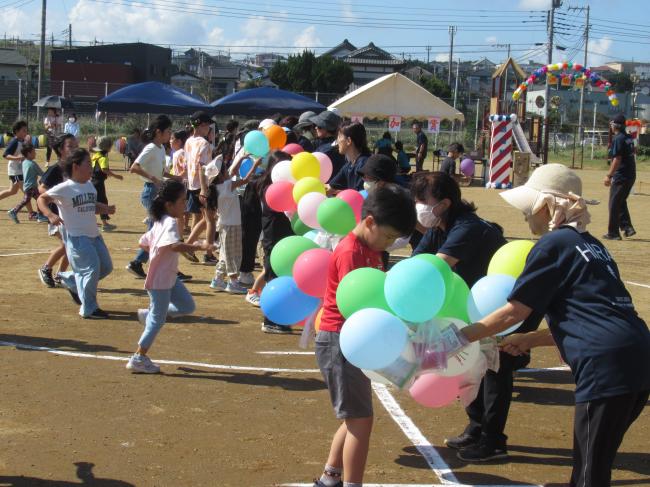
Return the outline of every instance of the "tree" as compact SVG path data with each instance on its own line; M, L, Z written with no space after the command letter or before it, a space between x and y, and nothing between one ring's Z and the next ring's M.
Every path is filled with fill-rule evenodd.
M306 50L296 55L290 55L286 62L278 61L270 71L270 79L282 89L298 92L344 93L353 80L353 73L351 67L346 63L328 56L316 57L312 51Z
M627 73L614 73L606 76L607 81L611 83L613 88L615 92L620 93L624 93L632 91L634 87L634 83L630 77Z
M447 99L451 97L451 90L447 83L435 77L430 77L420 77L418 81L421 86L422 86L436 96L440 98Z

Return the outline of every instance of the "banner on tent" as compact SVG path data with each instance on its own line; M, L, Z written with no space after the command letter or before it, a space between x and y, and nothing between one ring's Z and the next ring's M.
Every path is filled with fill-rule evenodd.
M388 127L390 132L399 132L401 129L401 125L402 117L398 115L391 115L389 118Z
M429 117L428 120L428 132L434 134L438 134L440 130L440 121L441 121L440 117Z

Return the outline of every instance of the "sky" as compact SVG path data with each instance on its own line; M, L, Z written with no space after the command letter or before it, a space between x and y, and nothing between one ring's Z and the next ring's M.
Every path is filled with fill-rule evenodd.
M497 63L506 59L508 43L512 56L519 61L546 61L546 16L551 0L457 0L450 2L423 0L398 1L374 0L199 0L192 2L165 0L48 0L46 29L48 41L53 36L56 44L67 38L68 24L72 25L72 45L87 45L93 42L147 42L167 46L179 51L194 47L213 53L229 52L236 57L262 52L292 53L307 48L321 52L340 43L345 37L358 48L372 42L399 57L445 61L449 58L449 25L456 26L454 59L470 60L485 57ZM650 17L647 13L647 0L626 0L624 7L613 8L612 2L601 0L563 0L561 9L556 10L557 32L555 43L566 50L553 52L553 61L570 60L583 62L585 11L569 8L591 6L588 66L596 66L615 60L650 61ZM37 0L0 0L3 17L0 35L37 40L40 35L41 2Z

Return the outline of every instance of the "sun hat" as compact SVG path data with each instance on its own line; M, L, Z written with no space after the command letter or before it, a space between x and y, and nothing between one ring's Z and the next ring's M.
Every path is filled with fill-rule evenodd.
M264 130L269 127L278 124L272 119L267 119L269 118L262 120L259 124L258 129L260 130Z
M316 116L316 113L312 111L306 111L301 114L299 118L298 123L294 126L294 130L302 130L314 124L310 120L311 118Z
M97 141L97 145L90 150L93 152L101 152L110 150L113 142L111 138L106 136L101 136Z
M309 121L317 127L324 129L330 132L336 132L340 125L342 120L340 116L333 112L328 110L326 110L315 116L310 118Z

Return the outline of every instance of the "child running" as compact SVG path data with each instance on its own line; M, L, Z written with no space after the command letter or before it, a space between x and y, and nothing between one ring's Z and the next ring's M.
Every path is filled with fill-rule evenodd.
M320 329L316 339L316 358L330 395L331 402L337 418L343 421L333 438L323 474L315 483L315 487L358 487L362 486L373 420L371 380L359 369L346 360L341 351L339 343L340 333L345 321L336 304L336 294L339 283L347 273L362 267L383 268L381 255L397 238L411 234L416 225L416 213L413 199L406 190L394 184L385 184L375 188L364 202L362 210L362 220L338 245L334 251L329 268Z
M17 215L20 210L29 203L30 204L32 199L37 200L39 195L37 178L43 174L42 170L35 161L36 155L36 149L30 144L26 144L22 146L21 153L24 158L22 162L23 186L24 198L16 207L8 211L8 215L15 223L19 223Z
M138 318L145 328L138 343L138 348L125 367L134 373L160 373L160 367L151 361L147 354L168 315L175 316L192 313L196 307L191 295L177 275L180 252L199 250L206 250L213 245L206 242L199 244L189 244L182 242L176 220L184 215L186 204L186 187L180 182L168 179L160 187L149 208L153 225L151 229L141 237L139 244L150 256L148 273L144 284L150 298L150 309L138 309Z
M107 205L108 201L106 191L105 182L108 177L113 177L119 180L123 180L123 176L115 173L110 168L108 155L111 149L112 141L109 137L100 137L97 144L97 147L92 149L93 153L91 160L93 168L92 178L92 182L97 192L97 201ZM102 231L111 231L117 227L109 223L110 216L106 214L100 214L100 218L102 222Z
M13 125L12 130L14 137L8 145L3 155L8 161L8 174L11 184L9 189L0 192L0 200L4 199L10 196L17 194L20 189L23 189L23 176L21 163L24 157L21 152L23 144L28 132L28 124L24 121L18 121ZM36 219L36 214L33 209L29 199L27 205L31 220ZM9 215L12 220L17 223L17 218L15 219Z
M115 214L115 207L96 202L97 192L91 182L92 169L89 152L84 149L76 149L64 163L62 169L68 179L43 193L38 199L38 207L53 225L65 225L65 246L67 255L73 271L59 273L63 284L69 291L75 302L81 306L79 313L84 319L106 319L110 315L98 306L96 294L98 282L112 272L112 262L108 250L98 230L95 217L96 213ZM50 203L55 203L60 211L58 215L49 208Z

